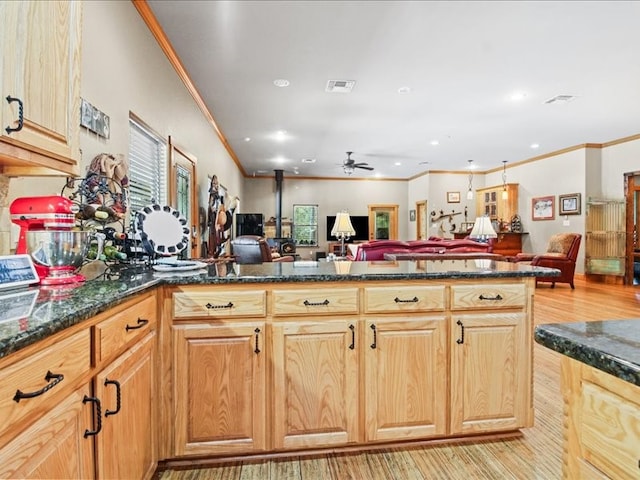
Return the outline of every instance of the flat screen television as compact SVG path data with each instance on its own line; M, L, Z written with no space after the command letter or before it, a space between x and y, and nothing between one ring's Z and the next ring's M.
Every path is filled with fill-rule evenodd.
M356 216L350 215L351 222L356 233L346 241L347 243L357 241L369 241L369 220L368 216ZM327 217L326 228L326 241L337 241L336 237L331 235L331 230L335 222L336 216L332 215Z

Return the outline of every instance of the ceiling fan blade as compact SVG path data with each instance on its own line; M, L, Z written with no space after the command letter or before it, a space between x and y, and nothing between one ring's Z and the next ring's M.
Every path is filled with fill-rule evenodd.
M374 169L373 167L361 165L360 165L357 164L353 166L356 168L364 169L366 170L373 171Z

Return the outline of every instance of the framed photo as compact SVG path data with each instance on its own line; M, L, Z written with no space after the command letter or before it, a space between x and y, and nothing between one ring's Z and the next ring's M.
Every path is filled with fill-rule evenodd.
M410 210L409 215L409 220L412 222L416 221L416 210Z
M532 220L536 221L539 220L553 220L555 217L554 209L555 205L555 196L546 196L544 197L540 197L532 198Z
M460 203L460 192L458 191L456 192L447 192L447 203Z
M559 215L579 215L581 212L581 193L573 193L571 194L559 195Z

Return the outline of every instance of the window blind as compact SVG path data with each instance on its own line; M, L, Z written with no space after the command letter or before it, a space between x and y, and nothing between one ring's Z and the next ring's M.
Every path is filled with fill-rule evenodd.
M129 195L132 213L136 212L145 206L154 203L162 205L166 204L167 150L166 142L147 128L134 120L130 119L129 171Z

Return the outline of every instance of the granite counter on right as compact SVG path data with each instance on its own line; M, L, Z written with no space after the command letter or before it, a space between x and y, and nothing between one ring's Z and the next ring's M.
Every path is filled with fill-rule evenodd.
M534 337L536 342L563 355L561 359L561 386L564 406L563 439L563 479L640 479L640 319L540 325L536 327Z

